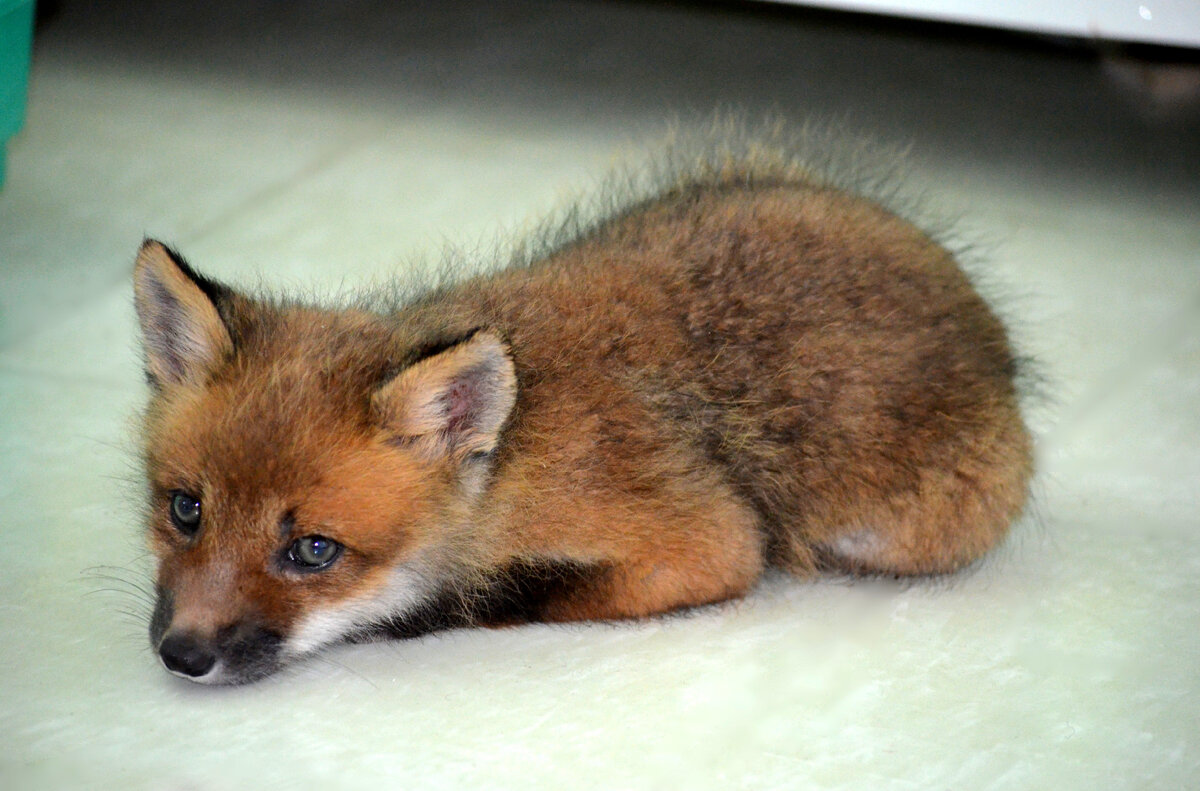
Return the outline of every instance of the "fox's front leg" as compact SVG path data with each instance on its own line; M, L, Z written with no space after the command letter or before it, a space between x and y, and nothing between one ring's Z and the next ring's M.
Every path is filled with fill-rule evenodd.
M665 497L639 497L636 502L608 502L586 509L584 519L605 519L621 513L623 521L607 530L604 557L587 557L595 571L543 601L539 619L549 621L597 620L635 618L741 597L756 583L764 567L764 544L757 516L721 482L705 487L690 487L686 493L664 492Z

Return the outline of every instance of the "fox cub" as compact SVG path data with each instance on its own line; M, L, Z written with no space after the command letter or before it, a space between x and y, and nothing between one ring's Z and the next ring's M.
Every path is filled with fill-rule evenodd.
M1013 387L1016 362L1003 327L948 252L917 227L787 159L747 156L679 169L648 193L546 237L540 251L517 254L506 268L395 298L330 308L239 292L196 273L172 248L146 240L136 257L135 294L152 394L143 421L149 539L157 560L157 602L150 627L151 642L169 672L202 684L234 684L258 679L333 642L419 634L454 626L633 618L743 596L771 565L803 575L823 570L888 575L936 575L969 565L999 541L1026 504L1032 445Z

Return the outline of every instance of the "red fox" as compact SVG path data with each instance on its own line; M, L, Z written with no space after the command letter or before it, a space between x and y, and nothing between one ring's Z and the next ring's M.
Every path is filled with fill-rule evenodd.
M169 672L205 684L249 683L334 642L410 636L457 626L636 618L741 597L770 566L805 575L827 570L857 574L924 575L952 572L975 561L1003 537L1027 500L1033 453L1013 382L1018 364L1003 326L946 249L905 219L781 153L747 150L698 160L590 220L568 220L499 269L399 296L392 292L333 308L240 292L196 273L173 249L148 239L138 252L133 281L151 396L143 421L149 539L158 564L150 640Z

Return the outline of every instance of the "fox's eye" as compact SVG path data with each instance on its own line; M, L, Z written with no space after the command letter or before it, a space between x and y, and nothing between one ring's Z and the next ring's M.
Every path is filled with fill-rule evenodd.
M199 527L201 516L201 504L198 498L183 492L175 492L172 496L170 509L171 521L178 530L186 535L193 535Z
M342 547L336 541L320 536L305 536L294 541L288 551L288 559L297 566L307 571L319 569L329 566L340 554Z

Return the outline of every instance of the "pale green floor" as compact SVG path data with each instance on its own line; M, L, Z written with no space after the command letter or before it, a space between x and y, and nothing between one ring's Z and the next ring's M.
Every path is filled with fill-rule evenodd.
M37 40L27 128L12 144L8 185L0 196L0 671L0 788L341 788L1088 789L1193 787L1200 770L1200 130L1195 111L1162 112L1109 83L1098 61L1045 47L859 26L831 19L654 3L225 3L198 12L71 2ZM123 579L141 579L137 468L128 426L143 397L127 272L144 233L177 243L201 269L232 281L330 289L390 277L402 262L436 258L445 242L470 246L551 206L672 114L706 113L719 105L840 119L868 133L914 145L917 181L983 245L1020 343L1041 361L1050 397L1031 409L1041 456L1038 511L979 572L939 584L770 581L748 601L688 617L633 625L458 632L407 643L345 648L257 686L227 690L191 687L164 674L148 649L138 603L85 569L115 566Z

